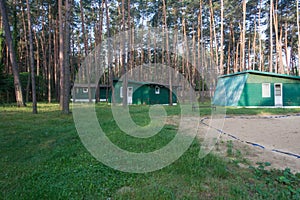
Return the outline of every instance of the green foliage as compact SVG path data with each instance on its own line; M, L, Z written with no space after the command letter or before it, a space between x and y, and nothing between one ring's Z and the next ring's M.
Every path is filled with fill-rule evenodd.
M289 168L282 170L277 170L273 169L269 171L264 168L269 167L272 163L266 162L264 163L257 163L260 165L257 167L249 167L253 172L254 178L262 182L261 184L257 185L250 185L251 189L256 190L261 198L266 199L266 198L273 199L299 199L300 195L300 174L292 174Z
M15 101L14 80L13 75L6 75L0 72L0 104L7 104L15 102ZM37 95L37 100L39 101L43 101L47 98L45 97L46 91L46 87L44 79L40 76L36 76L36 88L38 96ZM25 72L24 73L20 73L20 79L22 87L23 96L25 97L27 92L27 88L28 82L29 80L29 101L31 101L31 85L29 73Z
M12 90L13 92L14 86L13 81L11 82L10 76L7 75L3 73L4 69L4 65L2 63L0 66L0 104L6 103L10 103L8 99L8 92L9 94Z
M233 157L233 144L231 140L229 141L227 141L227 156L231 157L232 155Z

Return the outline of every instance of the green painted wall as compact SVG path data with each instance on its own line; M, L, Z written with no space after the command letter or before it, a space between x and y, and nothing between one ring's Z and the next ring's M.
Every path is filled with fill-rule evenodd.
M213 100L213 104L217 105L236 106L275 106L274 93L274 83L282 83L283 106L300 106L300 78L295 77L291 78L289 76L285 76L279 77L273 74L268 76L268 73L251 72L249 73L246 72L242 73L236 73L238 74L224 76L219 78L215 93ZM270 83L270 97L266 98L262 98L262 83Z
M244 86L248 76L247 74L241 74L239 75L220 78L219 77L215 93L213 100L213 104L215 105L228 106L237 106L241 96L244 89Z
M138 104L136 105L145 104L149 105L156 104L168 104L169 102L169 90L167 87L160 85L142 83L128 82L128 87L133 87L133 95L132 104ZM123 99L123 98L120 97L120 88L122 87L122 83L120 81L119 83L115 83L114 88L115 88L114 95L115 99L115 103L122 103ZM175 86L173 89L173 103L177 103L176 90ZM155 89L156 85L160 87L160 92L159 94L155 94Z
M274 90L272 90L273 84L271 84L271 97L267 98L262 98L262 83L246 83L242 94L238 103L238 106L274 106Z
M84 93L83 90L84 92L84 88L80 87L79 88L75 88L75 95L76 99L86 99L90 98L88 97L89 93ZM106 99L106 88L100 88L100 99ZM90 88L91 92L91 95L92 99L95 99L95 88L93 87Z
M299 80L286 78L281 77L269 76L253 74L249 74L249 76L247 80L247 83L300 83L300 78Z
M242 94L238 103L238 106L275 106L274 99L274 83L282 83L283 101L283 106L300 106L300 80L286 78L270 76L259 75L253 74L249 74L249 76L246 83ZM270 83L271 91L271 96L268 98L262 98L262 83Z
M283 84L283 102L284 106L300 106L300 81L297 82L299 83L289 83Z

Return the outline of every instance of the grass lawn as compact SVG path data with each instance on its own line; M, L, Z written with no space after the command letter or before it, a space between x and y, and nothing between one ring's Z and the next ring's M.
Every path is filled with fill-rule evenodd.
M257 168L250 167L247 169L238 167L238 162L246 162L241 159L226 159L210 154L202 159L198 158L200 146L196 139L185 154L171 165L158 171L142 174L134 174L117 171L106 166L96 160L84 147L76 131L72 115L61 115L58 104L39 104L39 115L31 115L31 108L0 107L0 190L0 199L300 199L300 174L293 174L287 169L283 171L275 170L268 171L263 168L270 163L263 163ZM120 131L115 123L109 106L100 103L96 108L98 118L101 126L113 142L125 149L132 151L141 151L141 146L145 152L160 148L169 142L176 133L176 127L165 126L158 135L146 140L142 140L140 145L137 139L131 138ZM237 109L231 108L227 110L227 114L276 114L299 113L300 109ZM131 106L130 110L132 117L137 124L144 125L149 124L148 106ZM180 114L178 106L166 107L168 115L176 115ZM210 114L210 109L204 107L199 113L206 115Z

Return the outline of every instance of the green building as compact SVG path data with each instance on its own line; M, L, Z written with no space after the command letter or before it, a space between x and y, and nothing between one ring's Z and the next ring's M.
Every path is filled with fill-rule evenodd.
M96 84L81 84L75 83L77 84L74 84L72 92L72 99L70 99L74 102L84 102L95 101L96 93ZM109 86L105 85L99 85L99 93L100 101L107 101L109 98L110 94L110 90ZM91 98L89 101L89 97Z
M169 86L167 85L151 82L140 82L136 81L128 80L127 91L127 98L128 104L144 104L148 105L159 104L169 104L169 97L170 93ZM122 103L123 99L123 83L124 82L115 80L114 83L114 91L115 103ZM173 86L172 89L172 100L173 104L177 104L177 86Z
M213 100L213 105L228 106L257 107L263 106L264 107L285 107L300 106L300 76L294 76L271 73L255 71L250 70L238 73L223 76L219 77Z
M144 104L148 105L157 104L169 104L169 99L170 91L168 85L150 82L141 82L129 80L127 87L127 100L128 104ZM90 101L95 101L96 88L96 84L76 84L73 86L72 101L75 102L89 102L89 95L91 99ZM120 104L123 102L123 85L122 81L115 80L113 81L114 87L114 99L115 103ZM112 97L112 92L110 87L105 85L100 85L100 101L106 101L111 102L112 100L111 95ZM172 86L172 100L173 104L177 104L177 86Z

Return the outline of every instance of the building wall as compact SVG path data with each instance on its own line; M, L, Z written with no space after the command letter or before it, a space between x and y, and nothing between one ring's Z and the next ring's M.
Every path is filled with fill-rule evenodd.
M283 84L283 102L284 106L300 106L300 81L296 82L298 83L287 83Z
M141 105L142 104L150 104L150 97L149 99L150 88L148 86L144 85L140 86L142 85L133 85L133 91L134 89L133 98L133 104Z
M75 87L75 98L78 99L83 99L88 100L89 98L89 94L87 91L85 94L84 89L85 88L87 89L87 87L77 87L76 89ZM100 88L100 99L106 99L106 88ZM95 100L95 94L96 90L95 87L90 87L92 100ZM110 96L110 94L107 95ZM110 92L109 90L108 92Z
M156 94L155 92L155 88L156 86L152 85L150 86L149 87L149 104L168 104L169 102L169 89L163 86L157 86L160 88L159 90L159 94ZM173 100L174 102L174 97Z
M271 94L269 98L263 98L262 95L262 83L246 83L242 94L238 103L238 106L274 106L274 90L272 89L274 86L274 84L271 84Z
M84 89L86 88L82 87L78 87L76 88L75 89L75 95L76 99L89 99L89 94L87 91L85 94ZM93 99L95 99L95 89L94 87L90 87L91 93L92 100Z
M241 96L244 89L245 83L247 79L248 75L246 74L240 74L240 75L224 77L218 79L218 81L216 89L213 100L213 104L215 105L226 106L237 106Z
M132 104L138 104L136 105L144 104L148 105L155 104L168 104L169 102L169 89L163 86L159 85L160 89L160 93L158 94L155 93L155 85L143 85L136 83L132 83L128 82L128 87L133 87L133 95ZM115 85L115 103L122 103L123 100L124 99L120 97L120 88L122 87L122 83L119 83ZM174 87L173 96L173 103L176 103L177 101L176 93L176 89Z
M261 75L249 74L249 76L246 83L242 94L239 101L238 106L274 106L274 83L282 83L283 99L283 106L300 106L300 80L291 79L271 76L265 76ZM266 98L262 98L262 83L270 83L271 93L270 97Z
M135 104L147 104L148 88L143 85L131 83L128 83L128 87L133 87L133 98L132 103ZM123 102L123 98L120 95L121 91L122 83L118 83L114 85L114 91L115 103L117 103L119 104Z

